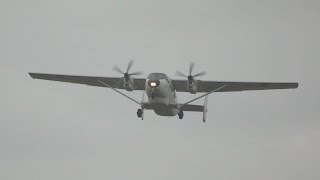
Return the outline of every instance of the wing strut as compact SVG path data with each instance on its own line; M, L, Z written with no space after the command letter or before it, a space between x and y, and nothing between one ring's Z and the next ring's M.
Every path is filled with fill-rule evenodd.
M188 104L201 98L207 96L212 93L217 91L226 87L228 85L224 85L211 91L200 96L185 103L180 106L181 107Z
M208 100L208 96L209 95L205 96L205 98L203 110L203 123L207 122L206 121L207 111Z
M126 97L132 101L140 105L141 106L143 105L134 99L123 93L109 85L100 80L97 80L98 82L107 87L122 95Z

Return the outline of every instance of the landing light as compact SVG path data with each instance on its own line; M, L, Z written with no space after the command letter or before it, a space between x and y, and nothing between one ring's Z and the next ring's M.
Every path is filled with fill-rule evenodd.
M151 81L150 86L153 87L157 86L156 82L152 82Z
M155 88L159 86L160 82L159 80L149 80L148 83L149 86L153 88Z

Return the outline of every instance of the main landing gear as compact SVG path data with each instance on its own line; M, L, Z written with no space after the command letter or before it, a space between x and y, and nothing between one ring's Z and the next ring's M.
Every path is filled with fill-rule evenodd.
M143 109L138 109L137 111L137 115L140 119L141 118L142 121L143 119L143 113L144 115Z
M184 114L182 110L180 110L178 114L179 118L179 119L183 119Z

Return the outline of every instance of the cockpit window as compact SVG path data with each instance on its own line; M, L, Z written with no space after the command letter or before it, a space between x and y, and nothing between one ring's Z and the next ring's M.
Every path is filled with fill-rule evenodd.
M167 76L165 74L159 73L153 73L149 75L148 78L149 79L154 80L167 79Z

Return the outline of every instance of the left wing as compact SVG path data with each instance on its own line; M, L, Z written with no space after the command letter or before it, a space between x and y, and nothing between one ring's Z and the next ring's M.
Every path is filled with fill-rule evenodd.
M289 83L269 82L234 82L214 81L202 81L198 80L197 83L198 88L198 92L209 92L215 89L225 86L225 87L218 90L215 92L222 92L239 91L260 90L282 89L293 89L298 87L298 83ZM179 92L188 92L187 87L187 81L183 80L172 80L172 83L175 90Z
M38 79L56 81L72 83L89 85L90 86L94 86L107 87L99 82L100 81L101 81L109 85L114 88L120 89L124 89L123 87L123 83L124 79L123 78L105 77L85 76L62 75L58 74L51 74L33 73L29 73L30 76L34 79ZM144 90L145 88L145 79L136 79L135 77L134 82L134 90Z

